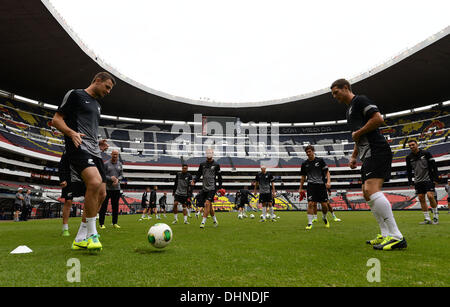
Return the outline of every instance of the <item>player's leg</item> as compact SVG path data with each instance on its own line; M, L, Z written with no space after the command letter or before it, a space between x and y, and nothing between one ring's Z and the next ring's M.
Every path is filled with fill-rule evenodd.
M174 221L173 220L172 224L176 224L178 221L178 208L179 202L180 201L176 200L175 199L173 207Z
M332 216L334 221L337 222L341 221L342 220L338 218L335 214L333 208L328 200L327 204L328 210Z
M99 214L99 227L100 229L104 229L106 228L104 224L108 205L111 198L111 192L109 191L106 196L100 207Z
M187 221L188 217L188 209L186 204L184 204L182 205L183 211L184 224L189 224L188 219Z
M383 242L378 245L374 245L374 249L389 250L399 248L406 248L406 241L397 226L392 210L391 204L381 190L384 180L381 178L369 178L364 182L363 189L364 197L369 199L368 204L374 214L378 217L377 221L382 219L387 229L388 233Z
M316 207L316 203L311 201L308 201L307 211L307 215L308 223L306 227L307 231L308 230L312 229L312 225L314 216L314 207Z
M269 211L269 215L272 222L276 222L275 216L274 214L274 210L273 203L271 202L268 203Z
M68 222L72 205L72 199L65 199L65 201L63 206L63 210L62 224L63 222L62 231L62 236L69 236L69 229Z
M112 209L112 223L114 228L119 229L120 227L118 224L118 215L119 207L120 191L118 190L114 190L116 191L112 191L111 203Z
M140 219L138 220L141 221L146 218L145 217L145 216L147 213L147 208L145 207L143 211Z
M212 217L214 225L214 227L217 227L218 225L217 217L216 217L214 208L213 201L215 193L211 193L212 195L211 194L210 209L209 207L211 217Z
M266 221L267 209L267 204L266 202L262 202L261 205L262 213L260 222L264 222Z
M331 227L330 226L329 222L327 218L328 208L328 202L326 201L322 202L321 201L321 205L323 217L322 218L324 223L327 228Z
M86 214L87 232L88 244L87 248L94 250L101 250L102 246L98 239L98 235L96 227L96 217L98 212L99 206L100 201L103 201L102 197L105 197L104 185L102 181L102 178L97 167L87 167L81 172L81 176L86 187L86 190L84 204L84 210Z
M429 216L428 206L426 202L425 193L420 193L422 194L418 194L418 198L420 203L422 212L424 216L424 221L419 224L432 224L430 214Z
M203 217L200 227L203 228L204 228L208 215L210 211L211 202L209 200L205 200L204 204Z
M438 224L439 216L436 199L435 196L435 192L433 191L427 191L427 197L429 201L431 208L432 213L433 211L433 224ZM434 191L434 188L433 189Z

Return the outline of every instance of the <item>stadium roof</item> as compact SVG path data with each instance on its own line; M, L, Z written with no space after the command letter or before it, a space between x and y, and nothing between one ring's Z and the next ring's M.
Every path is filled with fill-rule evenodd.
M47 1L10 0L2 2L0 21L0 33L2 40L0 58L3 65L0 77L0 89L58 106L66 92L73 88L86 88L95 73L105 70L109 71L118 77L118 83L111 93L102 103L102 114L152 119L163 119L193 121L193 114L240 117L242 121L295 122L330 121L345 118L345 107L332 100L329 89L324 89L308 94L284 99L236 105L220 104L203 101L196 101L156 91L127 78L105 63L77 38L75 34ZM450 27L447 28L387 62L351 80L354 92L367 95L379 106L383 113L390 113L440 102L450 100L449 82L450 78Z

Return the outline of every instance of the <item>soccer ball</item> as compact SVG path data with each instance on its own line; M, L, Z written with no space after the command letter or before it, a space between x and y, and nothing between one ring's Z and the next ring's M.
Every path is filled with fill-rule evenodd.
M255 218L254 214L250 214L250 218L252 219Z
M167 224L161 223L157 223L150 228L148 232L147 238L151 245L157 248L163 248L169 244L172 240L173 238L173 234L171 229Z

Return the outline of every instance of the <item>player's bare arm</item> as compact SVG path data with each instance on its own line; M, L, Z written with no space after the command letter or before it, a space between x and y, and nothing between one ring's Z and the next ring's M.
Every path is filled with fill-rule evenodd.
M352 139L356 142L358 142L362 135L366 134L378 128L379 127L384 124L384 120L380 113L381 112L377 112L372 115L372 116L362 128L352 133Z
M58 112L57 111L52 119L52 126L59 130L61 132L65 135L71 138L74 144L77 148L81 145L82 141L82 137L86 135L77 132L68 127L64 120L64 119L63 115Z

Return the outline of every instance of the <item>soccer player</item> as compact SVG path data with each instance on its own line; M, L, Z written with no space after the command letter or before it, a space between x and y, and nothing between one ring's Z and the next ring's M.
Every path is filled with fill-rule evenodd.
M19 222L19 215L24 199L23 193L21 192L24 190L20 187L19 187L15 197L14 207L13 212L14 210L14 220L15 222Z
M305 149L308 158L302 163L300 172L301 176L299 194L304 193L304 183L307 182L307 193L308 207L307 211L308 223L306 227L307 230L312 229L312 223L314 215L314 207L317 211L317 202L320 202L322 206L323 221L328 229L330 225L327 218L328 206L328 197L327 188L330 188L330 175L327 164L325 162L322 158L316 157L314 148L312 145L308 145Z
M191 183L192 187L197 182L202 179L202 190L199 192L200 196L199 196L204 202L203 218L201 223L200 228L204 229L208 215L212 215L213 220L215 228L219 225L215 214L214 209L212 204L217 190L222 188L222 178L221 174L220 165L213 160L214 154L214 150L210 148L206 150L206 161L201 163L198 170L196 175L193 179Z
M73 168L70 167L69 159L67 158L67 154L64 152L60 160L58 168L60 181L60 185L62 188L62 193L61 198L64 198L63 213L62 212L63 217L62 221L63 225L62 230L62 236L70 236L68 222L70 213L73 203L73 197L83 196L85 193L85 187L80 175L75 172Z
M256 195L256 189L259 188L259 201L262 205L262 214L260 222L265 222L266 220L267 209L269 209L270 218L272 222L276 222L276 219L272 217L274 217L273 210L272 201L276 194L275 188L274 179L273 175L266 170L266 166L262 165L261 170L255 177L254 195Z
M146 218L145 216L147 213L147 219L151 219L151 216L149 215L150 209L150 198L151 190L149 186L147 186L145 191L142 196L141 203L142 208L144 208L141 218L138 220L141 221Z
M327 204L328 210L332 216L333 217L333 221L338 222L339 222L342 220L336 216L332 207L330 203L331 191L331 189L327 189L328 195L328 200ZM317 214L317 211L315 211L315 214Z
M31 198L30 193L31 195L31 190L29 189L27 189L27 191L25 195L23 196L24 198L22 204L23 204L22 206L21 217L22 221L27 221L28 219L28 217L31 212Z
M247 189L249 188L246 188L239 190L236 197L237 201L237 207L239 212L238 214L238 218L243 218L248 216L245 213L249 204L249 196L253 197L251 198L257 198Z
M348 125L352 132L352 138L355 142L354 149L349 162L350 169L355 169L357 165L357 156L362 162L361 174L362 176L362 188L363 194L371 210L379 225L381 232L375 239L365 242L372 245L374 249L381 250L387 250L398 249L407 247L407 242L398 228L392 211L391 204L381 190L384 182L389 180L391 175L392 153L389 145L378 129L384 122L383 118L380 113L376 105L365 96L361 95L355 95L352 91L350 83L344 79L339 79L332 83L330 88L332 95L339 103L343 103L348 106L346 117Z
M417 141L413 140L409 140L408 143L411 153L406 158L406 164L408 180L410 187L412 184L413 170L414 172L414 182L415 190L420 202L425 219L425 220L419 224L438 224L439 218L437 203L435 197L435 185L434 181L437 181L437 170L434 158L428 151L419 148ZM433 220L432 222L428 210L428 206L426 202L425 195L426 195L430 203L431 209L433 213Z
M113 150L111 153L111 159L105 163L106 187L107 194L105 199L102 204L101 208L99 212L99 221L100 229L105 229L104 221L109 201L111 198L112 216L112 223L114 228L118 229L122 228L118 224L118 218L119 200L121 195L121 191L120 182L123 178L123 169L122 164L119 160L119 154L118 150Z
M195 197L194 199L195 203L196 211L195 215L197 219L200 215L203 215L204 207L204 200L201 193L198 193Z
M160 213L163 212L164 216L165 219L166 217L166 210L167 198L167 194L165 191L158 201L158 206L157 210L160 218Z
M150 216L153 212L155 214L155 218L158 219L160 219L157 212L157 203L156 205L157 197L157 186L154 186L153 189L150 194ZM151 219L151 216L150 217Z
M106 196L106 179L101 152L107 149L108 145L105 140L98 140L98 128L101 110L101 106L98 100L104 98L112 89L116 82L113 76L106 72L101 72L95 75L91 83L87 88L70 90L65 96L61 105L56 112L52 120L52 126L56 128L64 134L65 142L65 149L70 161L70 164L76 172L80 174L86 187L84 203L85 222L83 218L79 229L86 227L86 238L80 241L80 237L75 238L71 248L78 249L86 249L96 251L100 251L102 247L96 227L96 217L100 205Z
M173 189L174 203L173 211L174 215L174 220L172 224L176 224L178 221L177 217L178 215L178 205L182 205L183 210L184 224L189 224L187 218L188 216L187 211L188 199L191 193L190 189L190 185L193 179L192 175L188 171L188 165L183 163L181 172L178 172L176 175Z

